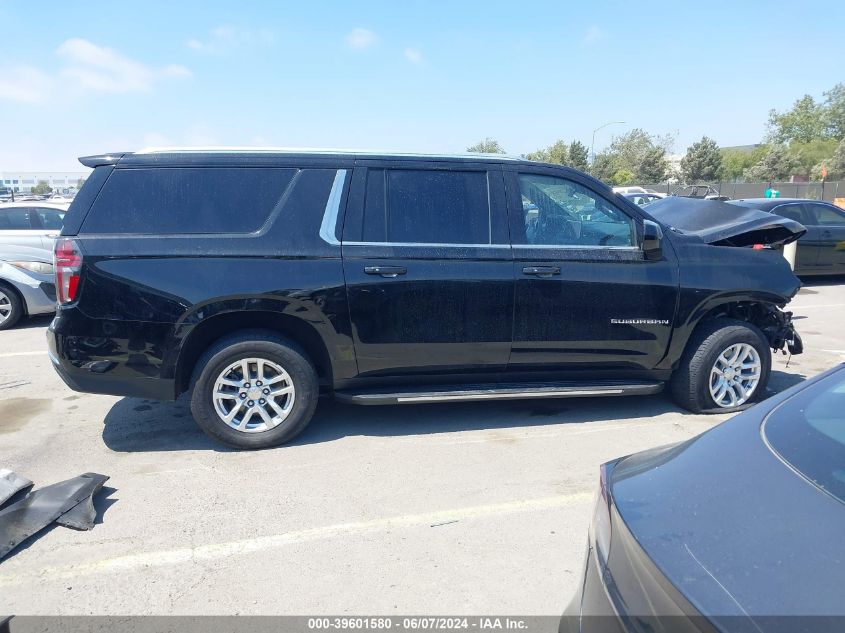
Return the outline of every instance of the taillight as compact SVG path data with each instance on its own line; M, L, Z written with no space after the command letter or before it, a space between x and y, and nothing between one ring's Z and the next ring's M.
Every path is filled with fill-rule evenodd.
M60 305L72 302L76 297L79 284L83 257L78 245L72 238L58 238L55 243L54 254L54 260L57 296L57 300Z
M600 488L597 497L591 529L599 560L602 566L606 564L611 542L611 524L610 509L611 497L607 477L608 473L606 464L600 467Z

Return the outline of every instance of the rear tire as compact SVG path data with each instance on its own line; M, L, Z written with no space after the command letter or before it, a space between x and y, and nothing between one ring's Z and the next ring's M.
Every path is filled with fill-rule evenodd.
M771 366L771 354L768 343L761 331L754 324L727 318L720 318L701 324L690 339L677 369L669 381L670 390L675 401L682 407L694 413L727 413L743 410L764 397Z
M0 330L4 330L12 328L24 316L25 312L24 304L16 292L10 288L5 284L0 283Z
M304 430L312 418L318 400L319 390L317 375L313 365L303 350L293 342L271 332L256 330L242 332L222 339L209 348L197 362L192 379L191 408L194 419L203 431L215 440L239 449L261 449L276 446L292 439Z

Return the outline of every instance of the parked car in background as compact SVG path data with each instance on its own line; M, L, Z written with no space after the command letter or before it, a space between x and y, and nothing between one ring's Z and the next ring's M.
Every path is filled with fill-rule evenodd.
M360 405L652 394L668 386L679 405L697 412L734 411L764 396L773 349L803 349L785 307L801 285L777 252L744 248L751 240L775 246L798 238L805 229L795 221L750 209L736 226L702 226L698 217L672 214L673 207L704 201L664 198L666 220L659 220L589 176L571 169L501 156L392 154L326 151L197 149L154 150L86 157L81 162L95 169L73 202L55 251L59 308L47 334L53 365L71 389L166 400L190 391L194 419L214 439L242 448L264 448L290 440L308 425L320 392Z
M686 185L676 189L670 194L673 196L723 201L730 200L729 196L721 195L717 189L709 185Z
M731 204L760 210L797 221L807 228L807 233L798 240L795 262L795 273L801 275L822 275L845 274L845 210L833 204L823 201L807 199L759 198L729 201Z
M561 631L593 631L669 630L686 631L807 631L838 630L838 625L819 616L845 616L842 588L845 584L845 476L845 364L792 388L690 440L613 460L600 467L599 489L589 534L585 576L561 623ZM691 623L680 618L656 620L670 615L699 619ZM784 616L815 616L806 619Z
M53 249L53 240L59 235L62 228L64 217L69 207L69 202L56 203L37 201L25 201L0 204L0 244L10 244L41 248Z
M14 245L0 245L0 330L9 329L25 317L55 312L56 300L53 260L53 253L51 249Z
M663 199L665 196L652 193L629 193L627 194L622 194L624 198L628 199L639 206L643 206L648 204L657 200Z
M641 194L648 193L646 189L642 187L638 186L616 186L611 188L613 192L625 195L626 194L635 194L633 193Z

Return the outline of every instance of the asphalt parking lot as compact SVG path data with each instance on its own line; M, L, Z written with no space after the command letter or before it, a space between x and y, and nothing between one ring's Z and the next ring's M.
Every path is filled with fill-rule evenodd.
M0 334L0 463L44 486L91 470L111 476L97 502L100 524L87 533L56 526L0 562L0 613L53 614L559 614L571 598L579 578L599 464L616 456L690 438L728 417L684 414L665 396L365 408L323 401L310 428L290 446L254 453L229 451L211 442L194 426L186 402L166 403L73 393L54 374L45 351L44 330L49 320L41 318ZM770 387L778 391L845 360L845 284L838 280L808 281L791 307L807 353L791 359L777 355Z

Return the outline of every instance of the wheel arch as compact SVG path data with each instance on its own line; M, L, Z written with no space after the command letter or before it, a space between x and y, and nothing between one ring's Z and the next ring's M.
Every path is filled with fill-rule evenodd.
M26 299L17 287L13 284L3 279L0 279L0 288L7 290L15 295L21 303L23 310L23 316L24 318L29 316L28 308L27 304Z
M779 309L789 300L778 295L767 293L755 293L751 296L747 293L741 297L733 296L711 297L691 311L685 322L676 325L669 353L661 364L661 368L675 368L697 329L718 318L722 317L750 323L761 331L773 349L780 349L784 343L783 334L784 328L789 322L789 313L784 313Z
M175 378L175 392L177 396L189 389L191 377L197 362L205 350L224 337L245 330L262 330L288 338L303 348L315 367L321 386L332 385L333 369L330 355L322 337L315 327L302 319L278 312L258 310L242 312L225 312L208 317L193 327L180 347L176 361Z

